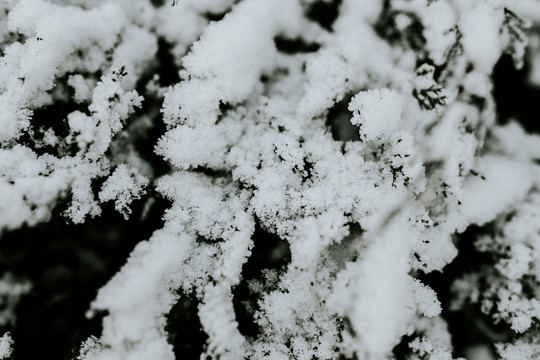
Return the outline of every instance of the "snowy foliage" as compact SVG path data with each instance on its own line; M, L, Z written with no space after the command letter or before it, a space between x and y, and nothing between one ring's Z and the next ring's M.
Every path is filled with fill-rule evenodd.
M478 252L491 254L494 264L465 275L453 284L453 307L475 304L496 322L506 322L516 334L512 341L499 343L496 350L504 360L539 358L538 330L540 322L540 137L526 133L517 123L498 125L491 73L502 54L510 53L517 67L523 66L529 20L540 20L540 4L531 0L342 0L334 23L321 25L308 15L313 0L183 0L163 3L145 0L4 0L0 5L0 196L0 233L49 221L57 209L73 224L101 215L107 201L127 219L140 199L168 199L162 227L136 246L122 268L99 290L86 315L91 318L103 313L103 330L82 343L77 359L175 359L168 337L165 317L183 296L195 296L198 305L197 316L207 337L201 359L389 359L395 346L405 342L407 359L452 360L452 345L437 293L420 278L443 269L459 254L453 238L473 226L488 228L473 242ZM258 228L286 242L291 261L279 269L264 269L256 280L243 270L261 240L253 236ZM253 302L244 309L260 332L256 336L240 332L234 290L247 281ZM177 81L166 87L160 77L159 43L166 41ZM30 290L30 284L4 276L0 281L0 299L18 297ZM162 129L151 150L167 163L167 170L159 170L141 146L155 129ZM9 356L10 335L0 339L0 359Z
M9 359L10 356L12 352L12 347L13 341L9 333L5 333L0 339L0 359Z

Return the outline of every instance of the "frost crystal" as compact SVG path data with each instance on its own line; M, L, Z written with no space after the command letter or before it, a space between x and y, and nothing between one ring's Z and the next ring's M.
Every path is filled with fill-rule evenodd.
M126 165L122 164L118 166L118 167L104 183L99 194L100 201L103 202L114 200L116 210L120 212L127 218L131 212L129 206L134 199L139 199L144 192L144 188L148 183L148 179L138 173L136 169L129 169Z
M0 339L0 359L9 359L12 352L12 349L13 341L11 337L10 333L4 333L4 334Z
M359 126L360 135L362 140L369 141L379 139L383 136L391 134L400 128L403 108L401 97L397 92L387 89L380 90L370 90L359 93L354 97L349 104L349 109L353 114L352 123Z

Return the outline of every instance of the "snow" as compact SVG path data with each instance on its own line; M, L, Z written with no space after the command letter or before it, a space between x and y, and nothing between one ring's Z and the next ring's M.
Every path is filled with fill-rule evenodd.
M500 11L496 11L486 3L480 3L462 15L459 24L462 34L462 42L465 54L471 63L473 63L476 69L485 73L490 73L502 52L502 46L501 41L498 35L503 21L503 15Z
M533 185L534 174L526 163L522 163L503 157L497 157L485 156L479 168L485 179L477 177L471 177L463 184L464 192L459 216L475 224L482 225L492 220L503 211L523 200ZM459 220L456 220L458 229L463 229L463 225L461 225Z
M178 237L165 231L155 232L152 239L138 244L127 263L119 273L104 287L100 291L97 298L92 304L89 315L93 316L93 310L107 309L110 315L104 319L104 329L101 341L105 346L104 352L100 352L95 356L88 356L86 360L94 359L121 358L145 359L151 356L158 356L162 359L174 359L172 348L161 335L165 324L163 316L170 308L178 297L170 293L169 289L177 287L180 280L179 273L183 259L190 244L194 239L190 236L186 235Z
M406 249L407 244L399 225L395 225L373 238L373 242L361 255L361 261L349 264L337 277L328 306L342 316L346 316L349 320L352 328L345 332L342 346L346 354L358 353L369 358L378 358L385 355L386 351L396 345L405 330L407 323L413 314L412 289L408 280L407 270L408 255Z
M190 53L184 57L182 63L185 68L181 77L191 80L178 85L167 95L163 109L165 121L171 125L179 121L189 124L203 123L210 124L215 122L219 113L219 104L238 103L247 98L257 84L260 75L275 59L276 51L273 45L273 37L282 32L292 33L297 29L288 29L295 24L300 11L299 7L295 5L295 1L275 0L254 1L248 0L240 4L220 22L209 24L199 41L195 42ZM280 12L281 7L288 7L288 12ZM179 101L181 108L171 104Z
M426 40L426 45L431 57L436 65L441 65L446 61L445 57L446 53L456 40L456 34L454 29L457 20L456 15L451 3L445 0L440 0L431 3L430 5L422 9L421 15L425 27L423 33Z
M10 84L0 96L0 103L5 110L1 116L1 120L4 125L0 130L0 141L6 141L18 136L20 131L28 127L29 121L24 112L30 100L42 92L52 88L57 69L66 58L77 48L84 48L94 42L99 42L102 49L113 47L115 37L120 31L125 20L119 8L112 4L107 4L87 12L74 7L62 7L39 0L24 0L19 2L9 15L8 22L8 27L11 31L18 32L33 38L23 44L15 43L16 51L9 51L4 59L7 64L14 62L18 65L16 71L12 71L4 66L0 70L4 84ZM36 62L35 57L39 57L40 61Z
M421 314L429 318L439 315L441 311L441 305L434 290L428 286L421 283L418 279L413 279L413 288L415 301L417 304L417 311Z
M395 91L387 89L371 90L361 92L354 97L349 104L349 110L354 113L351 121L354 125L358 125L361 138L364 141L371 141L376 139L380 139L384 136L391 134L400 128L401 122L403 101L400 95Z
M162 213L163 226L135 247L123 267L99 290L87 316L105 311L102 334L89 337L81 346L79 359L175 359L165 328L167 315L183 293L195 297L202 330L208 337L200 358L241 359L333 359L345 357L373 360L389 358L395 346L407 339L406 358L452 359L450 333L440 313L444 310L434 289L417 278L441 270L459 254L454 239L471 226L494 230L472 240L477 250L490 255L494 263L463 275L453 286L455 306L473 302L495 322L506 321L516 338L496 348L503 358L534 357L534 334L540 313L536 287L526 281L540 277L539 217L539 136L528 133L515 122L499 126L491 71L504 51L519 64L527 40L520 39L527 21L508 23L509 11L538 20L536 5L529 1L484 0L342 1L329 31L308 16L313 0L186 0L160 6L150 1L19 0L0 4L0 108L0 233L48 221L59 204L68 220L77 224L102 214L102 204L110 201L127 219L137 199L162 200L170 206ZM243 268L260 242L258 230L278 237L291 254L280 269L262 269L260 278L250 278ZM261 331L256 337L240 333L234 291L244 280L248 285L253 306L245 310ZM276 45L276 38L310 45L289 51ZM11 342L6 334L0 342L0 357L7 356ZM170 59L157 56L169 51ZM168 84L178 74L180 82ZM166 163L154 162L156 154ZM6 288L15 294L16 284Z
M121 163L114 171L104 183L98 196L101 202L104 202L114 200L116 210L121 213L127 218L131 212L129 206L134 199L138 199L146 192L143 190L148 184L149 180L140 174L139 174L137 170L128 168L129 167Z
M4 333L4 334L0 339L0 359L9 359L10 355L11 355L12 349L11 347L13 343L13 341L9 333Z

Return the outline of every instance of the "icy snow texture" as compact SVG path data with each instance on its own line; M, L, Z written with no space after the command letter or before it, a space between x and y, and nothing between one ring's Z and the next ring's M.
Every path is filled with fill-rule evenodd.
M32 225L47 220L57 201L71 191L71 205L65 212L75 222L82 222L88 216L100 215L100 208L91 190L92 181L108 174L116 159L107 159L105 154L114 137L123 127L127 118L142 100L132 88L157 49L155 37L146 30L132 24L130 17L124 14L119 4L108 3L86 10L71 6L61 6L38 0L25 0L14 3L7 20L7 30L18 32L25 41L6 44L0 68L0 78L3 86L0 92L0 101L3 105L0 136L3 145L1 159L2 177L0 184L4 200L0 206L0 230L17 228L25 223ZM68 84L75 88L75 100L80 103L89 103L88 110L90 116L78 110L67 114L67 123L71 134L59 139L51 128L45 131L36 124L29 128L33 111L60 100L63 91L54 89L55 80L68 73L76 73L69 77ZM29 136L35 145L33 149L27 145L17 144L23 136ZM92 73L99 70L105 74L99 80L83 74ZM73 144L79 149L76 154L69 153ZM43 152L39 149L48 147L55 149ZM109 52L113 57L109 60L104 52ZM53 119L61 123L65 119Z
M164 226L137 246L121 270L99 292L87 315L106 310L101 338L91 337L81 345L79 359L174 359L174 353L165 333L165 316L183 293L195 295L198 301L198 316L208 339L201 357L228 359L336 359L343 355L369 360L386 359L405 335L411 336L409 358L451 359L451 344L436 292L414 276L441 270L458 254L451 237L474 225L492 224L501 231L493 238L477 240L476 247L496 255L496 266L455 283L457 301L476 302L497 321L506 321L521 337L497 348L504 357L529 353L534 340L527 333L540 318L538 301L525 295L520 280L538 276L537 223L539 137L526 134L517 124L497 126L490 74L501 53L510 52L518 66L526 41L521 38L526 22L518 17L534 6L532 2L443 0L343 1L330 31L305 16L312 0L187 0L156 7L149 1L20 0L2 3L0 40L4 46L0 67L0 195L0 230L10 230L48 220L55 205L68 200L64 215L76 223L101 214L101 202L114 201L115 209L128 216L131 202L145 196L163 196L172 203L163 216ZM260 328L258 337L244 336L238 329L232 291L243 279L242 268L259 240L251 237L257 226L283 239L291 251L290 263L281 270L263 270L265 278L249 280L258 307L246 310ZM170 165L170 172L158 178L137 147L158 112L154 105L159 103L166 128L154 148ZM167 42L181 81L169 87L162 86L157 72L158 37ZM54 103L76 103L65 118L47 119L65 127L65 134L43 120L39 111ZM279 48L277 38L311 45L292 53ZM473 285L484 276L492 284L481 297ZM350 125L336 125L340 118ZM208 13L220 20L208 21Z
M12 351L12 347L13 341L9 333L4 333L4 334L0 339L0 359L9 359L10 356Z
M350 121L355 125L359 125L361 139L365 141L370 141L390 135L399 129L402 115L402 101L401 96L394 91L386 89L380 90L370 90L361 92L354 97L349 104L349 111L353 112L353 117Z

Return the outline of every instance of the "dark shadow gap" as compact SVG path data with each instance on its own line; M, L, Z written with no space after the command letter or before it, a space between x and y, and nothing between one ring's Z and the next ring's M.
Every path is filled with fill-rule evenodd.
M172 345L176 359L195 360L199 359L208 338L202 327L198 314L198 308L199 302L194 295L188 295L181 293L178 302L174 305L166 316L167 320L165 330L168 335L168 342Z
M329 31L332 31L332 26L335 21L339 15L339 11L342 1L343 0L335 0L329 1L319 0L309 5L305 15L309 19L317 23L322 27Z
M458 255L452 262L446 265L442 273L437 271L418 277L422 282L430 286L436 293L442 307L442 317L446 320L454 349L453 356L460 357L467 355L467 350L476 345L488 346L494 350L492 339L487 338L485 330L488 326L490 331L497 332L504 335L507 327L503 325L497 326L493 325L493 321L480 311L477 305L467 305L456 311L449 311L451 300L455 297L451 290L452 283L464 275L477 271L483 266L492 266L494 260L491 254L479 252L474 245L474 241L479 235L490 231L489 226L480 227L470 226L466 231L456 236L456 245L458 249Z
M418 59L427 59L427 55L425 49L426 40L423 34L424 28L421 21L416 14L409 12L397 11L392 8L389 0L384 0L383 9L375 25L375 30L378 35L393 45L399 45L414 50ZM408 17L410 24L404 29L400 29L395 22L398 14Z
M65 218L60 215L61 206L57 206L50 222L30 228L26 226L18 230L4 233L0 242L0 277L9 272L18 278L29 280L33 284L29 294L22 296L16 308L16 323L8 328L14 338L14 349L11 360L44 358L53 359L73 359L78 353L80 344L91 335L99 337L102 330L101 320L104 314L100 314L92 319L87 319L85 315L99 288L106 284L123 265L137 243L150 237L154 230L163 227L162 215L169 202L159 199L154 201L148 216L140 220L148 196L132 204L133 213L128 221L113 209L113 204L109 203L104 206L102 217L87 220L83 225L68 225Z
M242 280L233 290L233 302L240 333L247 337L253 338L260 334L260 330L258 326L254 321L254 313L258 308L257 302L259 299L259 294L255 294L249 289L249 281L260 280L264 278L263 274L265 270L272 270L280 272L285 270L291 259L291 255L289 245L287 241L281 239L276 235L265 231L257 221L254 233L252 237L254 244L251 255L247 262L243 265L242 272ZM264 286L271 290L271 284L265 283Z
M320 48L320 44L316 43L312 43L308 42L300 37L293 38L289 38L282 35L274 37L274 42L276 47L278 51L282 53L287 54L309 53L318 51Z
M348 105L353 95L351 94L344 97L344 99L338 102L329 110L327 115L326 126L330 128L334 140L339 141L360 141L359 128L351 123L352 114L348 109Z
M518 70L515 68L513 60L510 55L505 54L499 60L495 66L492 77L494 84L493 95L497 104L498 124L506 124L512 119L517 120L527 132L540 133L540 123L538 120L540 113L537 103L540 98L540 88L531 85L527 83L527 79L530 69L529 61L525 61L523 69Z

